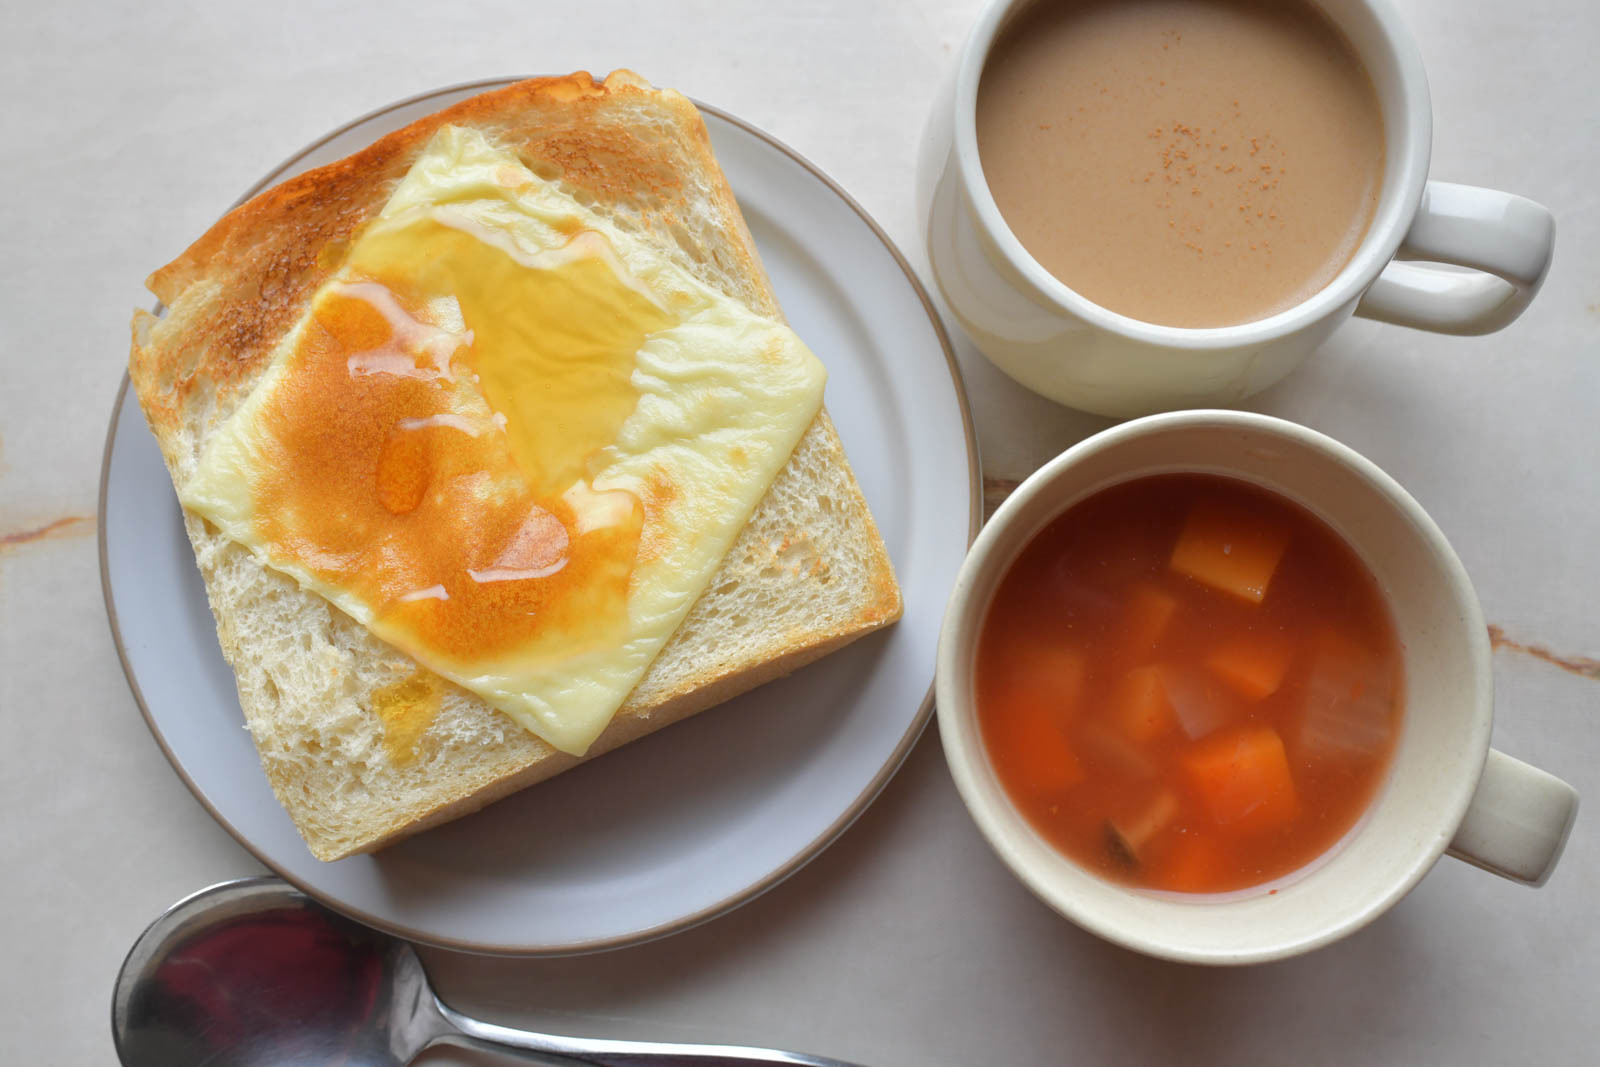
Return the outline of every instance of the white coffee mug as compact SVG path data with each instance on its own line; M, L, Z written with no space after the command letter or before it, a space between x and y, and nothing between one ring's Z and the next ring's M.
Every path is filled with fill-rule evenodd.
M1488 747L1493 715L1488 633L1464 567L1436 525L1409 494L1368 460L1330 438L1290 422L1251 413L1203 410L1152 416L1116 426L1071 448L1027 479L984 526L960 571L943 623L935 671L940 735L957 788L983 835L1016 876L1056 911L1111 941L1154 956L1210 964L1252 963L1296 955L1349 934L1377 917L1411 890L1444 852L1527 885L1541 885L1557 863L1579 804L1571 785ZM1384 782L1358 825L1325 856L1273 885L1218 896L1158 893L1110 883L1068 859L1047 842L1009 800L986 754L975 713L974 666L980 628L1000 580L1027 544L1064 509L1095 492L1134 477L1179 471L1208 473L1246 480L1298 502L1329 524L1363 559L1386 597L1403 651L1404 698L1401 732Z
M1428 180L1432 122L1428 86L1418 49L1387 0L1316 0L1351 43L1374 81L1385 126L1386 162L1379 202L1365 238L1343 270L1323 289L1292 309L1250 323L1216 328L1180 328L1141 322L1094 304L1051 275L1027 252L1005 223L985 181L976 134L976 99L984 67L1000 32L1033 0L993 0L975 24L930 118L919 162L918 181L932 271L945 300L977 347L1010 376L1034 391L1085 411L1121 417L1179 408L1235 403L1281 380L1352 314L1442 333L1481 334L1500 329L1520 315L1538 291L1551 263L1555 224L1548 210L1528 199L1492 190Z

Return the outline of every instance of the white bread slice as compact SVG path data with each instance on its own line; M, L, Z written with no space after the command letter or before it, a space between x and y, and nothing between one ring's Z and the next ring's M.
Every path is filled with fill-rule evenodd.
M375 214L435 130L444 123L474 126L620 227L650 240L689 272L765 315L782 317L743 220L713 156L701 117L684 98L621 70L599 84L586 74L524 82L472 98L387 136L360 153L273 187L231 213L148 283L169 310L163 319L137 312L129 373L175 484L183 487L210 432L222 424L255 384L277 339L298 319L362 222ZM372 695L417 670L415 662L193 515L184 516L245 715L269 781L316 857L328 860L371 850L468 812L581 762L550 747L475 696L446 683L443 704L406 759L391 758ZM811 425L702 596L586 757L590 758L784 674L898 618L902 601L885 551L825 410Z

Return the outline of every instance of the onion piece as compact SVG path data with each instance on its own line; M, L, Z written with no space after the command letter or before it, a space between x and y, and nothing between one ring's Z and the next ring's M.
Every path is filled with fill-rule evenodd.
M1239 717L1237 701L1230 691L1209 675L1192 669L1167 665L1162 670L1162 678L1168 702L1189 739L1197 740L1208 735Z
M1300 756L1307 758L1354 759L1377 755L1389 746L1394 731L1397 700L1395 677L1384 660L1350 638L1327 629L1319 634L1305 691L1305 700L1296 741Z

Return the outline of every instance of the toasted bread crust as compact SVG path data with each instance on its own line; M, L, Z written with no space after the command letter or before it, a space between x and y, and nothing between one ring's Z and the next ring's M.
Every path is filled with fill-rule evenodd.
M182 312L182 332L176 344L143 345L137 329L129 370L147 417L158 436L178 428L197 387L215 393L214 401L227 411L254 381L283 333L301 316L317 289L335 272L360 227L376 215L438 128L449 123L486 129L541 176L555 176L581 199L635 205L634 222L650 229L667 229L686 203L681 170L665 165L637 126L616 121L619 105L632 95L673 111L679 148L708 173L718 173L703 120L689 101L672 90L657 90L629 71L616 71L601 82L586 72L524 81L474 96L394 131L351 156L304 173L260 193L222 218L178 257L146 279L148 288L173 312ZM738 295L764 316L782 317L731 192L722 182L714 190L727 233L726 253L758 284Z
M281 337L299 320L362 226L377 213L439 126L450 123L478 128L583 201L609 209L612 222L678 253L686 268L765 315L782 317L749 233L715 160L704 123L687 99L622 70L599 82L586 73L525 81L470 98L394 132L355 154L266 190L229 214L148 282L167 308L165 319L136 313L129 373L176 485L184 485L211 429L221 424L254 386ZM240 699L270 782L315 855L325 860L374 849L468 812L581 762L502 722L504 715L452 686L453 715L468 726L416 766L385 765L377 716L360 707L376 677L416 665L192 516L186 522L216 616L223 650L238 676ZM819 414L702 598L586 758L591 758L795 669L899 617L902 605L890 562L825 411ZM317 775L340 758L315 723L318 700L362 711L361 779L348 790L362 799L337 806ZM285 664L262 649L261 634L281 634L289 625L317 632L309 662ZM751 618L738 590L758 586L763 604L778 595L778 617Z

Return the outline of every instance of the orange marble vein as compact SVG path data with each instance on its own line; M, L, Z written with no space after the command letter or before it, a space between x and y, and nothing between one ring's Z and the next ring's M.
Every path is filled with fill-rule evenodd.
M1570 673L1593 680L1600 680L1600 660L1589 657L1557 654L1541 646L1525 644L1508 638L1500 626L1490 623L1488 630L1492 648L1497 650L1502 648L1526 654L1546 662Z
M57 537L70 536L87 532L83 527L93 522L94 515L87 516L67 516L54 520L36 528L0 534L0 551L8 550L22 545Z

